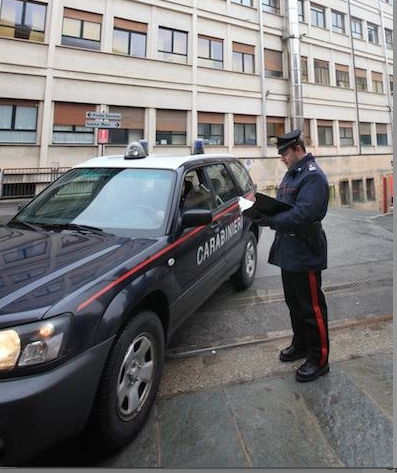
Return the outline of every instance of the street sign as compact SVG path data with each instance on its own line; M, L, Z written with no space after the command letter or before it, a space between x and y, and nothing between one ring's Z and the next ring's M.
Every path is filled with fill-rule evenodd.
M86 120L85 125L86 127L91 128L120 128L121 126L121 122L119 121L115 121L113 120L111 121L107 119L96 119L94 120Z
M112 113L102 112L86 111L86 119L95 120L99 119L106 120L115 120L120 121L122 117L120 113Z
M98 132L98 144L107 144L109 140L109 129L99 129Z

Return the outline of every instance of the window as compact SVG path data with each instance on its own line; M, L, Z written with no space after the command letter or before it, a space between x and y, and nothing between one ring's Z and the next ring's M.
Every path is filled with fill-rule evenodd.
M44 42L44 36L46 17L46 5L27 1L13 0L3 0L1 4L0 19L0 36L4 36L14 38L26 39L32 41Z
M267 116L267 145L270 146L275 146L270 143L269 138L272 136L279 136L284 134L285 132L285 119L282 117L275 117Z
M187 62L187 44L188 34L187 32L170 29L162 27L159 27L159 36L158 51L162 54L163 58L168 59L175 59L185 63Z
M109 109L110 113L121 113L121 128L109 129L109 144L114 144L125 145L133 141L138 141L144 137L144 109L142 108L116 107L112 105Z
M353 180L352 183L352 192L353 202L363 202L364 200L363 184L363 180Z
M252 0L232 0L233 3L237 3L245 6L249 6L252 7Z
M33 102L20 102L16 101L0 100L0 143L36 143L37 111L37 104Z
M370 201L375 201L376 197L375 192L375 187L374 178L367 178L366 181L366 190L367 200Z
M360 123L359 126L360 144L363 146L372 146L371 129L371 124L369 123Z
M267 49L264 50L265 64L265 77L272 77L283 78L282 51L278 51Z
M393 75L389 75L389 79L390 91L392 95L393 93Z
M302 0L298 0L298 15L300 23L305 21L304 10L304 1Z
M339 122L340 145L341 146L352 146L354 145L353 134L353 123L351 122Z
M253 74L255 69L254 66L254 46L242 44L241 43L233 42L233 70L235 71L248 73Z
M214 208L212 195L209 186L208 180L202 168L198 168L187 172L184 178L184 184L180 204L180 208L184 210L201 209L210 209Z
M227 168L222 164L218 164L205 167L215 192L215 198L216 206L218 207L229 201L237 196L237 190L235 186L231 176Z
M353 38L359 39L363 39L363 34L362 21L358 19L354 18L352 18L351 22L351 26L352 34Z
M374 24L368 22L367 25L368 37L368 41L375 44L379 44L378 30L378 26Z
M186 145L187 114L186 111L168 110L157 110L156 115L156 145Z
M308 82L308 64L307 57L301 56L301 78L302 82Z
M349 88L349 66L341 65L339 64L335 64L336 76L336 85L339 87Z
M255 189L254 185L252 181L248 172L240 162L230 162L229 165L236 179L238 185L242 193L245 194Z
M322 120L318 120L317 124L318 128L318 138L319 146L329 146L333 145L333 131L332 122L330 121Z
M372 71L372 91L376 93L383 94L384 90L383 89L383 78L382 73L380 73Z
M268 12L272 13L279 14L280 12L279 0L262 0L262 10Z
M62 36L61 44L64 45L89 49L100 50L101 31L102 15L64 8L64 14Z
M205 145L210 145L215 146L224 144L224 114L199 112L198 117L198 137L203 139Z
M381 124L377 123L376 125L377 145L378 146L388 146L387 126L386 124Z
M349 185L349 181L340 181L339 185L339 189L341 201L342 206L343 205L349 205L350 203L350 196Z
M248 115L234 115L234 144L239 145L256 146L256 116Z
M113 53L141 57L146 57L146 52L147 24L140 23L122 19L116 18L114 20L113 47Z
M325 28L326 27L325 12L325 8L314 4L311 4L311 21L312 25L313 25Z
M393 31L389 29L385 29L386 44L388 48L393 48Z
M317 60L315 58L314 63L315 83L325 85L329 85L330 83L329 70L329 63L325 61Z
M345 33L345 15L342 13L332 10L332 30L335 32L343 34Z
M367 91L367 85L366 70L356 68L355 73L356 86L357 90L363 91Z
M199 35L198 40L198 53L199 65L213 67L219 69L223 69L223 40L205 36L203 35Z
M55 102L54 115L53 140L54 144L94 144L94 129L85 127L86 115L86 111L95 111L95 106L88 104L82 104Z

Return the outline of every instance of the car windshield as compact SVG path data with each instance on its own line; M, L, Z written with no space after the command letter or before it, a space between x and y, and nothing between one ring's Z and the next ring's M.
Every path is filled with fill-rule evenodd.
M125 237L154 237L164 235L174 184L175 174L172 170L154 169L87 168L75 168L66 173L50 186L21 211L13 221L22 223L40 225L44 227L80 229L102 231Z

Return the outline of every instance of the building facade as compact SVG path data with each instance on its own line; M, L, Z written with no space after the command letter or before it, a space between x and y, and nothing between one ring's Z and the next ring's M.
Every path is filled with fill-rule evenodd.
M393 25L392 0L317 0L84 0L0 0L0 169L68 167L101 153L114 154L123 152L128 142L143 138L148 139L150 152L186 154L190 152L194 138L203 138L207 152L231 152L244 161L260 191L273 193L285 169L268 137L290 131L294 112L291 107L290 38L298 40L300 63L297 70L304 116L303 129L308 149L317 156L330 181L332 203L381 210L385 192L385 180L392 174L392 151ZM109 130L109 144L98 145L98 129L86 127L86 111L121 113L120 127ZM291 34L288 23L292 6L298 10L299 36Z

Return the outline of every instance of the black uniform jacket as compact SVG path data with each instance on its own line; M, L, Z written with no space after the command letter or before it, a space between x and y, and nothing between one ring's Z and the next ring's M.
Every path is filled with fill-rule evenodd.
M313 223L321 221L326 214L329 196L329 186L325 175L316 162L313 154L309 153L286 173L278 189L277 198L292 205L292 209L269 218L270 227L276 231L275 239L271 248L269 258L269 263L276 265L285 270L299 272L324 270L327 266L327 243L325 233L318 224L314 235L318 244L315 250L312 241L306 237L313 228Z

